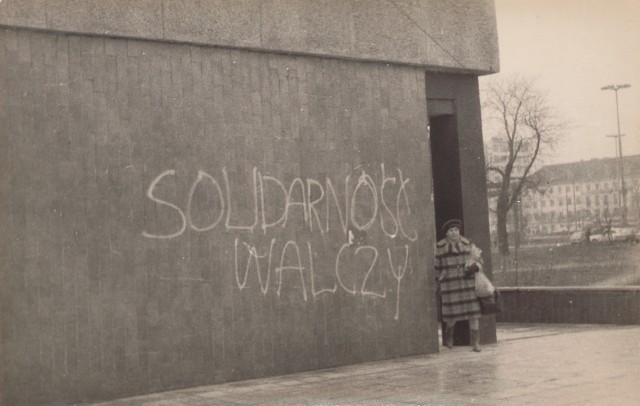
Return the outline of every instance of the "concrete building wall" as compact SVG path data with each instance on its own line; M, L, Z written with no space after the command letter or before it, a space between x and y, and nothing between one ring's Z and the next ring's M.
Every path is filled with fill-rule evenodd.
M94 400L432 352L438 349L433 266L434 223L427 98L450 98L457 103L460 132L466 230L482 247L488 243L484 197L473 198L484 185L477 74L497 71L497 42L492 2L423 1L419 2L317 2L33 1L0 1L0 158L1 256L2 404L61 404ZM496 341L491 323L483 338ZM426 72L457 71L451 76Z
M2 245L6 250L2 285L4 393L5 404L76 402L320 368L437 351L435 309L432 268L433 226L424 72L421 68L267 54L245 51L16 30L1 31L2 163Z

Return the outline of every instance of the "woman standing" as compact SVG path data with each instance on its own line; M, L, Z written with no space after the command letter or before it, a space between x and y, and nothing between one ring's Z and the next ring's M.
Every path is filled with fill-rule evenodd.
M480 270L481 260L467 266L473 245L468 239L461 235L462 225L461 221L456 219L450 219L443 225L442 229L447 236L436 244L435 267L442 299L442 320L447 324L443 334L443 341L448 348L453 348L453 333L456 322L462 320L468 320L470 328L470 337L474 352L480 352L479 337L479 319L481 315L480 304L475 292L475 273Z

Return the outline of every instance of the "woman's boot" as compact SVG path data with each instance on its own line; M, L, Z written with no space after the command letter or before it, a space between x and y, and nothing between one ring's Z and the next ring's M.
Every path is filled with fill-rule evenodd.
M454 326L451 326L451 327L447 324L444 330L443 335L443 339L444 343L447 348L452 349L453 347L453 338Z
M470 332L470 338L474 353L475 352L480 352L481 350L479 342L480 338L479 334L479 330L475 329L471 329Z

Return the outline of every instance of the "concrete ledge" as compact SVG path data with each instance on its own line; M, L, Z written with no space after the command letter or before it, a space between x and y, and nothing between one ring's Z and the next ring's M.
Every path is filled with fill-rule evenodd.
M372 0L365 2L358 0L336 0L321 2L306 0L279 1L273 0L251 0L237 1L215 0L204 1L192 0L56 0L0 0L0 27L25 28L57 32L185 43L273 52L425 66L433 70L485 74L499 71L498 44L495 11L492 0L433 0L403 1Z
M503 300L504 308L503 312L496 317L496 322L525 323L584 323L636 325L640 324L640 287L506 287L499 289Z

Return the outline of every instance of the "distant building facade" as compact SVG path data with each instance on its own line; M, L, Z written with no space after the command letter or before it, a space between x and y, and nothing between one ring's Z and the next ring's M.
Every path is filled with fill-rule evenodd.
M494 171L487 171L487 192L488 200L490 229L493 243L497 241L495 237L497 234L497 220L496 211L498 196L502 183L502 176L498 173ZM484 146L487 165L489 167L505 168L510 158L509 146L504 137L492 137ZM531 161L534 147L532 143L524 141L519 153L514 163L511 176L512 182L512 187L522 177L526 169ZM513 208L508 215L509 220L507 226L507 231L510 235L519 229L519 224L514 221L513 214L521 208L517 205ZM535 162L534 165L529 173L533 172L535 166Z
M571 232L593 226L611 224L619 226L622 222L622 211L624 207L617 158L592 159L592 160L545 166L531 176L531 181L538 186L525 191L520 202L520 210L512 211L509 230L513 231L515 222L514 213L519 213L520 227L526 236L537 236ZM640 217L640 155L624 157L624 178L626 198L627 222L632 225L637 224ZM490 218L491 231L495 232L495 218ZM489 196L490 208L492 202ZM495 217L492 212L489 217Z
M485 145L485 155L488 165L497 167L504 168L509 160L510 155L508 144L503 137L493 137ZM524 141L520 151L513 165L512 179L520 178L524 173L531 160L534 148L533 143ZM497 173L492 171L486 174L488 181L495 184L501 181L501 176Z

